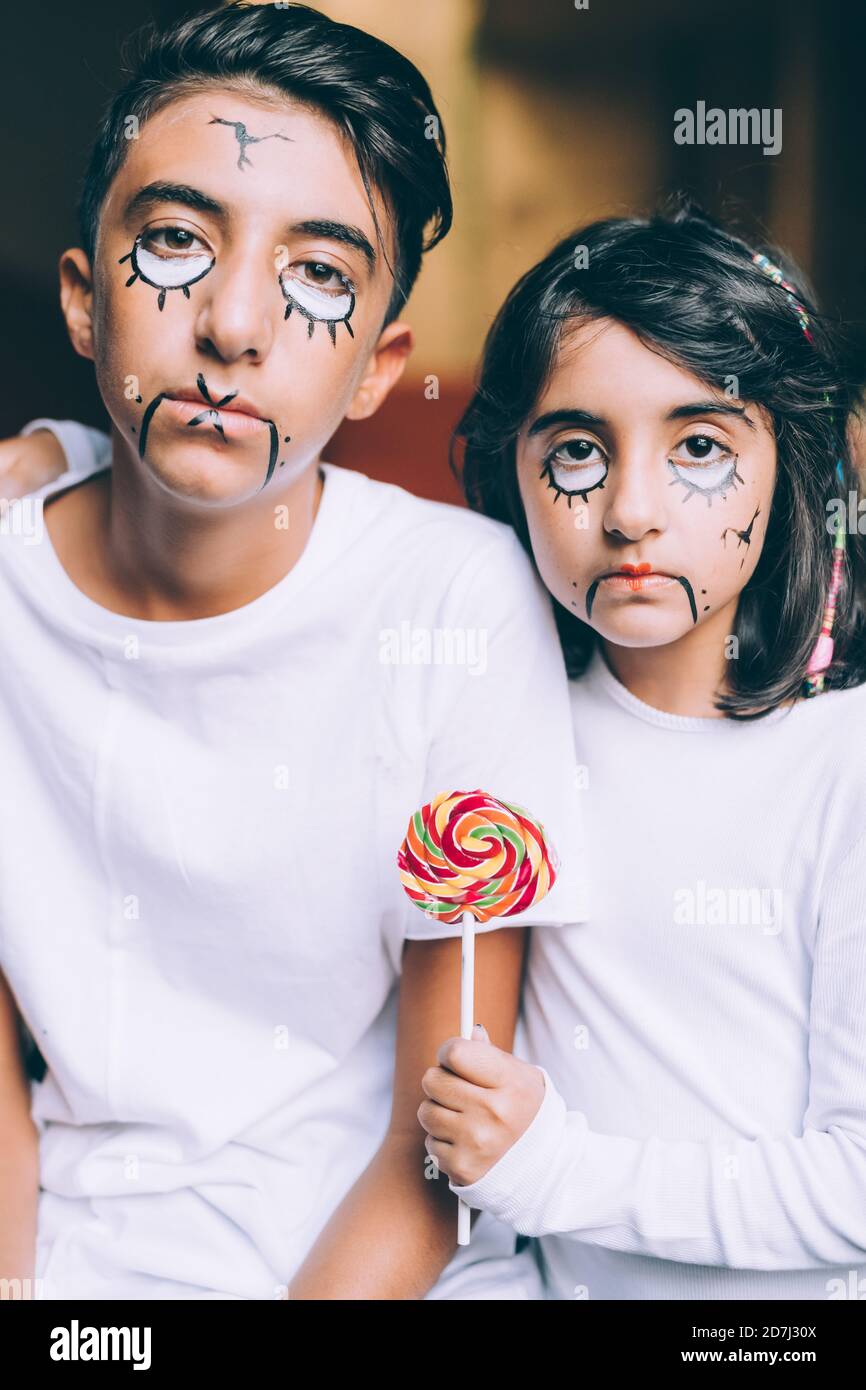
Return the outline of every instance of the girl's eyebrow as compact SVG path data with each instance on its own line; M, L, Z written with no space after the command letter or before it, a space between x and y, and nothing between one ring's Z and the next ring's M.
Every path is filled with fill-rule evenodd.
M532 423L527 432L530 437L558 425L571 425L577 427L586 427L590 428L607 425L607 420L583 409L556 409L538 416Z
M128 201L124 209L124 221L134 214L164 203L174 203L224 219L229 215L225 206L209 195L189 185L155 181L140 188ZM371 271L375 268L377 257L371 242L360 228L330 219L304 219L287 227L290 233L326 238L362 253Z
M670 411L666 418L670 421L684 419L703 414L734 415L739 418L751 428L755 429L755 424L746 413L745 407L713 401L704 401L682 405Z
M538 416L529 427L527 433L531 437L555 426L566 425L581 428L605 427L610 423L604 418L582 409L573 408L550 411ZM681 405L671 410L665 418L669 421L685 419L704 414L734 415L754 430L756 425L746 413L746 407L714 401L704 401Z

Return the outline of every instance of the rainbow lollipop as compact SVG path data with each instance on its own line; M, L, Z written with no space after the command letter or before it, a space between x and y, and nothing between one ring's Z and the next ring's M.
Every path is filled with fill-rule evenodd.
M474 922L516 915L543 899L555 882L558 859L541 826L525 809L478 791L442 793L414 814L397 858L403 888L414 904L434 919L450 923L462 920L461 1037L470 1038L474 1019ZM470 1243L470 1207L460 1200L458 1211L458 1244Z

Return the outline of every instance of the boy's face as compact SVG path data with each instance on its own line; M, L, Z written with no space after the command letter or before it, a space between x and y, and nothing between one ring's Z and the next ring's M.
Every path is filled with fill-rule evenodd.
M401 373L412 335L402 323L381 329L393 287L353 151L327 119L287 100L265 104L216 88L172 102L143 125L103 203L92 286L85 252L67 251L61 264L64 308L73 344L95 362L100 392L131 459L176 497L199 505L226 506L250 500L266 488L266 499L295 479L314 461L343 419L371 414ZM395 258L390 215L374 191L376 213L392 266Z
M763 547L776 478L776 444L770 421L757 406L718 393L682 368L650 350L624 325L607 320L581 326L570 336L542 396L518 438L518 478L535 556L543 579L558 601L615 646L653 647L672 643L711 621L717 633L730 632L740 593L754 572Z

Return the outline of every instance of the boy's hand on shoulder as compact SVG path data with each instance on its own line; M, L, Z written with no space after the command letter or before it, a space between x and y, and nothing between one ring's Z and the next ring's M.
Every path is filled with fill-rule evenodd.
M40 488L66 471L67 464L64 452L55 435L50 430L40 429L28 435L0 440L0 499L9 500L20 498Z
M466 1187L483 1177L528 1128L544 1100L545 1086L542 1070L491 1044L482 1025L477 1025L473 1039L449 1038L437 1051L438 1066L428 1068L421 1080L426 1099L418 1109L418 1119L428 1135L424 1146L453 1184Z

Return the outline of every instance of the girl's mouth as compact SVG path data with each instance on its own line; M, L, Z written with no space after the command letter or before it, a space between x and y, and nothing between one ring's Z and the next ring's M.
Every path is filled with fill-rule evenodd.
M617 571L609 573L600 578L600 582L610 588L623 591L638 592L664 587L676 581L674 576L653 571L648 562L637 565L625 564Z
M662 587L676 582L671 576L655 573L640 575L617 573L603 578L601 583L610 588L626 590L634 592Z

